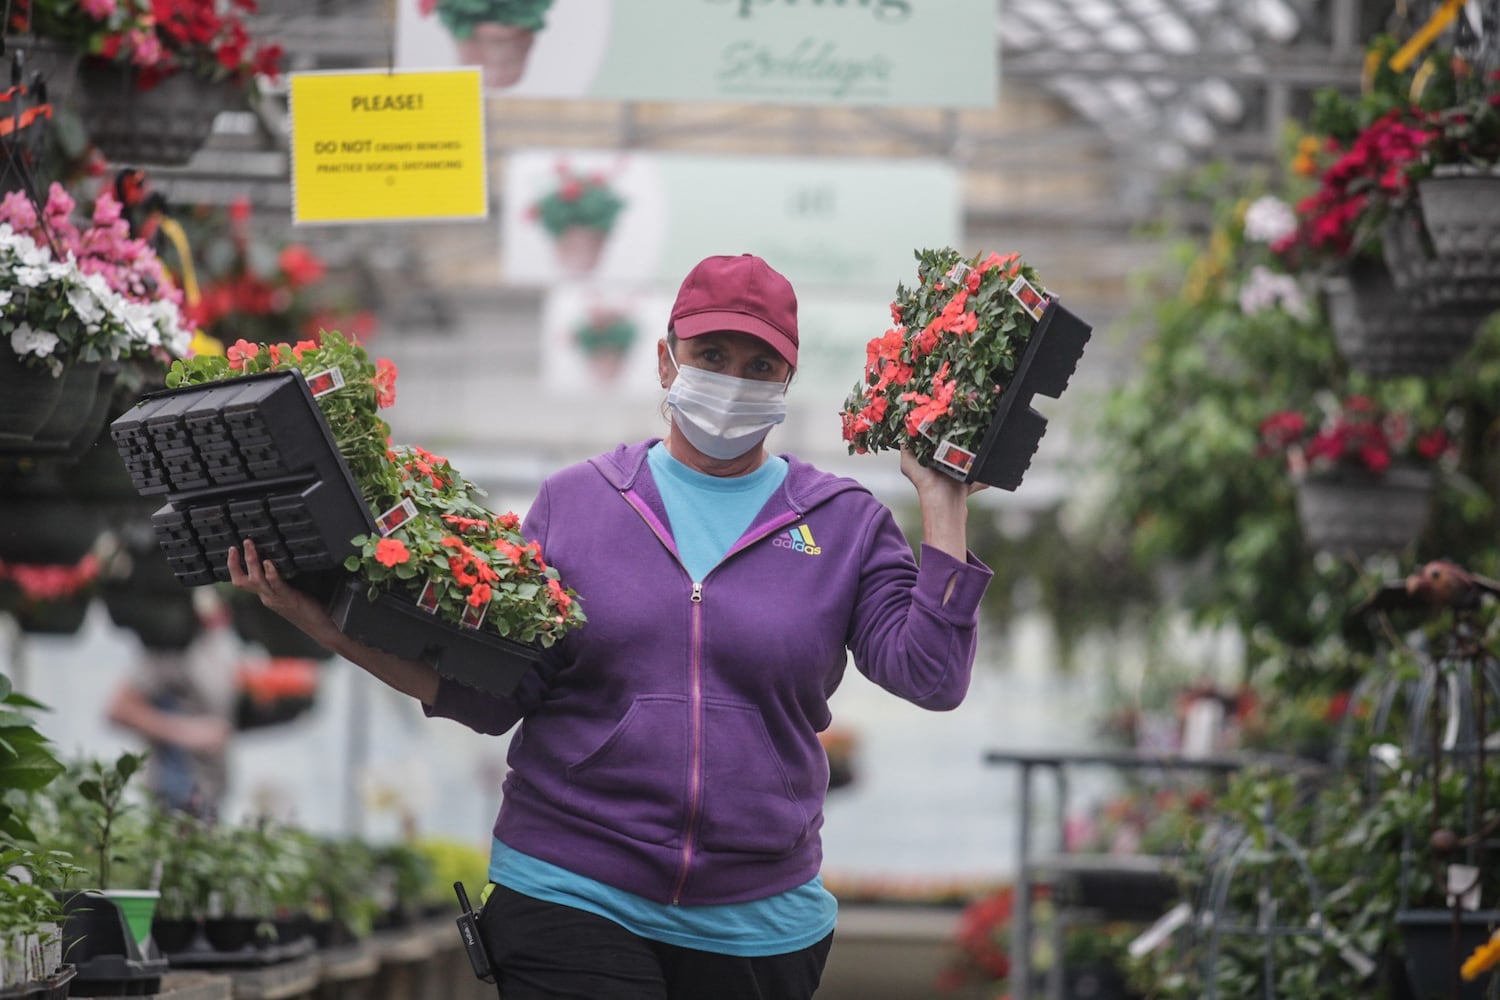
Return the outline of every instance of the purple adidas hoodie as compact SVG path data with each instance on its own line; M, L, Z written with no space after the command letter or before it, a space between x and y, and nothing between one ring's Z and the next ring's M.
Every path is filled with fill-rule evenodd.
M544 482L523 527L582 600L589 622L560 641L510 698L499 698L444 680L429 714L454 719L480 732L500 735L518 722L494 834L510 847L657 902L691 905L732 903L766 897L802 884L819 872L828 763L816 735L830 724L828 700L844 676L847 648L860 671L889 692L930 710L953 710L967 692L975 650L976 609L992 573L971 556L966 564L924 544L920 571L890 511L855 481L822 472L790 456L787 479L720 564L696 582L678 561L665 511L649 470L645 441L564 469Z

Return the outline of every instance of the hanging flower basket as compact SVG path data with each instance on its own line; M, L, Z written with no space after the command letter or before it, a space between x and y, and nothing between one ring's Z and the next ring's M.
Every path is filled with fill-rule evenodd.
M62 380L49 372L23 364L18 357L4 345L0 345L0 449L10 451L21 450L33 443L37 431L47 423L62 393Z
M22 632L29 634L68 636L76 634L83 628L92 599L91 593L36 603L24 603L15 612L16 621Z
M282 617L266 608L257 595L236 591L230 596L229 607L234 628L242 639L262 646L270 657L277 658L324 660L330 658L332 654Z
M1472 344L1488 309L1472 307L1444 311L1421 304L1414 296L1397 290L1383 261L1356 258L1344 273L1326 278L1323 288L1330 322L1337 347L1351 369L1371 376L1432 375L1446 371Z
M103 374L102 365L97 362L78 362L68 366L59 379L61 384L59 398L50 417L35 433L32 443L22 450L32 455L65 452L74 446L79 438L87 434L90 421L97 417L101 424L109 396L100 399L100 387ZM97 435L99 428L96 424L90 439ZM108 377L111 388L114 376L112 371Z
M1406 969L1411 988L1417 998L1442 997L1446 1000L1483 1000L1488 996L1491 976L1482 976L1472 982L1464 982L1458 975L1460 963L1490 938L1491 933L1500 923L1500 911L1463 911L1459 914L1456 931L1453 911L1443 909L1414 909L1397 912L1396 919L1404 947Z
M67 104L75 89L82 53L76 45L51 38L25 34L6 34L4 40L7 67L9 67L11 54L20 52L23 66L23 83L30 86L34 74L39 74L45 86L47 100L55 106Z
M75 563L90 552L101 530L101 523L97 513L68 494L60 481L57 465L46 465L27 468L11 464L0 466L0 506L6 514L0 525L0 562L38 565Z
M79 69L79 89L75 104L89 138L111 163L139 165L146 164L174 166L186 164L206 143L220 112L245 107L241 87L229 81L209 81L187 72L174 73L144 91L137 84L137 75L127 68L98 60L87 60Z
M1392 213L1382 228L1383 255L1395 289L1418 304L1435 309L1476 314L1500 308L1500 248L1442 257L1434 252L1420 212L1414 207Z
M1441 167L1437 175L1417 182L1423 220L1439 256L1452 257L1470 254L1500 254L1500 173L1471 171L1459 168L1444 172Z
M1344 467L1306 474L1296 482L1296 507L1305 540L1315 550L1363 558L1377 554L1402 552L1419 538L1430 515L1433 476L1431 470L1397 464L1382 473Z

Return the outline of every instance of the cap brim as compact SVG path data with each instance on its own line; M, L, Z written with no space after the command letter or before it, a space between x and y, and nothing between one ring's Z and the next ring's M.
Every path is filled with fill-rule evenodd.
M680 339L688 339L709 333L721 331L732 331L746 333L761 340L771 347L793 367L797 364L797 345L773 326L756 317L744 313L729 311L707 311L680 317L672 322L673 333Z

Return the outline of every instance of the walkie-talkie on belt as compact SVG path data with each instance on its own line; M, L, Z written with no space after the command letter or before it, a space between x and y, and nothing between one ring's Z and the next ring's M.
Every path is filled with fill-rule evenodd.
M489 958L479 931L477 914L472 910L469 899L462 882L455 881L454 886L462 912L456 921L462 941L475 975L483 981L493 983L494 975Z

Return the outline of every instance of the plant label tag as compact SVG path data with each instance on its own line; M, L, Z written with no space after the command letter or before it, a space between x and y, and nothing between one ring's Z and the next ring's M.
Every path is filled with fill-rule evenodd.
M938 444L934 461L963 475L967 475L971 469L976 458L976 454L954 444L950 440L945 439Z
M476 629L480 628L490 602L486 601L483 605L476 607L470 604L466 604L460 622L461 626L470 629Z
M1192 905L1184 901L1175 906L1161 917L1149 928L1129 943L1128 952L1132 958L1140 958L1158 949L1179 929L1187 923L1192 914Z
M346 384L340 368L334 367L305 376L310 391L315 399L343 388Z
M920 422L918 426L918 432L932 442L937 443L937 438L934 429L935 421L929 418Z
M438 608L438 597L434 581L429 580L425 584L417 600L417 607L430 614L435 614Z
M967 278L972 268L966 263L961 261L953 266L945 275L945 277L956 284L962 284Z
M1447 868L1447 906L1452 907L1457 902L1463 910L1478 911L1480 904L1480 888L1479 869L1474 866L1459 864L1450 864Z
M1311 927L1321 932L1324 938L1338 948L1341 959L1347 964L1362 978L1373 975L1377 967L1372 959L1353 945L1346 936L1336 929L1328 926L1322 922L1318 915L1314 914L1308 923Z
M1041 294L1022 276L1018 276L1011 284L1008 289L1009 293L1016 298L1026 312L1035 320L1040 320L1048 302L1047 298Z
M416 516L416 509L414 503L410 497L405 497L397 504L377 517L376 522L382 536L388 536L409 520Z

